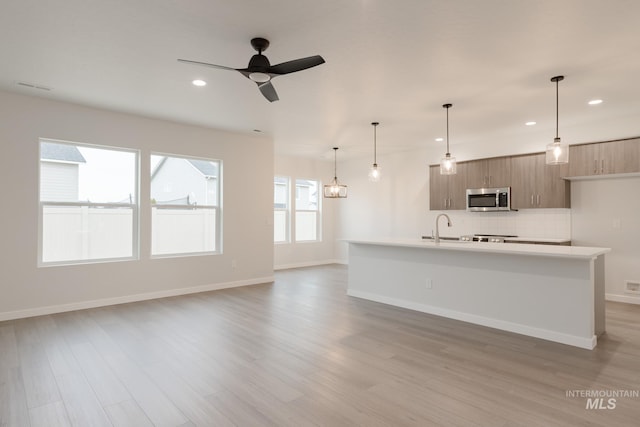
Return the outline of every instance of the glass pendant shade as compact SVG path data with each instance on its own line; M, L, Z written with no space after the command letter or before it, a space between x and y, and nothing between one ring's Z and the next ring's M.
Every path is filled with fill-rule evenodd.
M374 182L379 182L380 180L381 175L380 168L377 164L374 163L370 169L369 172L368 177L369 181Z
M347 186L345 185L339 184L337 177L337 153L338 147L334 147L334 177L331 183L323 186L323 194L324 198L347 198Z
M447 123L446 133L446 137L447 151L445 155L441 160L440 165L440 175L453 175L457 173L456 165L456 161L455 157L452 157L449 151L449 117L448 112L452 105L453 104L448 103L443 105L447 112L447 118L446 125Z
M553 143L548 144L546 147L546 164L552 165L568 163L569 159L569 148L568 144L561 143L560 138L555 138Z
M452 175L457 173L456 168L456 159L449 154L451 153L446 153L445 157L442 158L440 164L440 175Z
M567 143L562 143L560 138L558 135L558 118L559 114L558 89L558 83L564 79L564 76L556 76L550 79L556 84L556 135L553 143L547 144L546 149L545 164L550 165L566 164L569 160L569 147Z

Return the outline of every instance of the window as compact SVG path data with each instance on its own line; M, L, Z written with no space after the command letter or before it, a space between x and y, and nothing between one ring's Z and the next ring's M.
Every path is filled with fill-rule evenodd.
M319 200L318 193L319 185L318 181L300 179L296 179L296 186L295 195L296 193L295 206L296 211L295 218L295 240L299 242L302 241L315 241L319 240Z
M138 252L138 155L137 151L41 139L40 146L39 233L39 265L51 265L137 258Z
M274 243L284 243L289 242L289 178L276 176L274 179Z
M155 153L151 157L151 177L152 229L152 242L151 255L156 256L164 256L184 254L220 253L220 196L221 162L216 160L169 156Z

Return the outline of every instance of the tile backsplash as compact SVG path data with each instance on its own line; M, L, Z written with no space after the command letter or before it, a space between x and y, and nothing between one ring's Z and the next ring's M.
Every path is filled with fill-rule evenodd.
M508 212L499 212L433 211L429 211L429 221L423 235L430 235L433 229L435 233L435 220L438 214L445 213L451 218L452 227L447 227L444 219L440 219L440 235L445 236L456 236L471 234L495 234L514 235L525 238L571 239L571 209L523 209L518 211Z

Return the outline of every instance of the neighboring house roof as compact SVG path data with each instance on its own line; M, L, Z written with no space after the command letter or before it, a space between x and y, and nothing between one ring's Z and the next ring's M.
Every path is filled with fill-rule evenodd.
M274 183L279 184L286 184L288 183L288 179L283 177L279 177L277 176L275 177L274 178Z
M49 160L64 161L78 163L86 163L86 161L77 147L71 145L48 142L41 142L41 160Z
M218 177L218 170L217 165L209 161L204 160L188 159L189 163L190 163L200 172L207 177Z
M183 159L190 163L197 170L206 177L218 177L218 165L210 161L205 160L191 159ZM160 169L162 168L168 157L163 157L161 161L156 165L151 175L152 180Z

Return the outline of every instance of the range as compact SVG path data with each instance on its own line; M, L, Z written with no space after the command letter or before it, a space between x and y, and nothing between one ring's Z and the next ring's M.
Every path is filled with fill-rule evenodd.
M513 235L504 235L482 234L476 234L472 235L465 235L460 237L460 241L475 242L483 242L500 243L504 243L506 238L516 238L519 236Z

